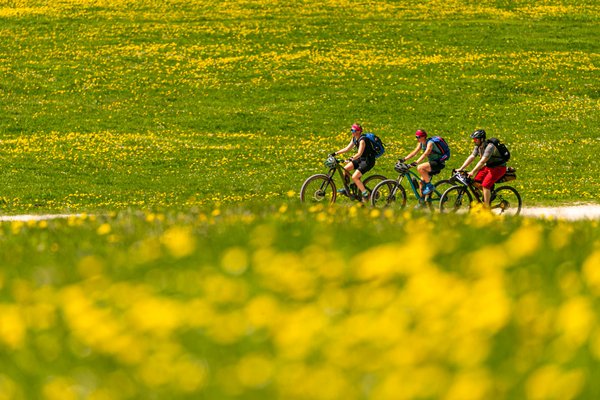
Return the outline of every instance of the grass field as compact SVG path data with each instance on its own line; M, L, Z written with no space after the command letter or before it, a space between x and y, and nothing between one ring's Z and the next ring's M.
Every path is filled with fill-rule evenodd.
M321 170L326 153L347 144L349 124L357 120L382 137L389 149L375 171L392 175L394 160L414 147L413 132L419 127L447 138L455 151L449 166L459 166L470 151L469 133L480 127L509 144L527 205L596 201L598 131L599 55L597 39L598 7L594 1L531 2L527 1L442 2L258 1L105 1L63 0L48 4L44 1L6 1L0 4L1 32L0 131L2 135L0 180L5 213L158 208L281 198L290 190L298 190L306 176Z
M0 222L0 399L201 399L591 399L599 397L600 323L600 230L597 221L572 222L493 217L481 212L455 217L398 210L382 210L343 204L328 208L300 206L297 191L308 176L322 171L326 154L347 144L350 125L357 120L383 138L388 148L373 172L394 176L394 161L414 148L414 130L422 128L445 137L454 151L448 167L458 167L471 151L470 132L479 127L508 143L519 178L514 182L527 206L598 201L597 151L600 143L600 46L597 39L600 8L596 1L448 1L241 0L233 1L153 0L0 0L0 214L78 213L62 220Z

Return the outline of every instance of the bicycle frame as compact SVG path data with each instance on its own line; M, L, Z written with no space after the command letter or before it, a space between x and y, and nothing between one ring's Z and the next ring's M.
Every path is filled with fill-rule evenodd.
M342 182L344 188L349 194L356 195L356 193L352 193L350 186L351 176L342 166L342 160L336 159L336 163L335 167L330 167L328 174L329 177L332 181L336 171L337 171L339 175Z
M350 173L342 166L343 160L335 158L336 164L334 167L330 167L329 171L327 174L332 181L336 171L337 171L339 175L342 182L343 187L346 191L352 200L360 199L360 192L359 194L357 186L352 184L352 177Z
M435 189L433 193L428 194L424 196L421 195L420 190L420 185L418 184L421 180L421 178L418 174L411 170L409 165L404 164L408 167L405 172L400 172L397 181L400 186L403 180L408 175L407 179L410 186L412 190L413 194L418 201L431 201L431 195L435 193L438 198L443 194ZM413 179L416 179L417 183L416 184Z
M476 202L480 204L484 203L483 194L483 190L476 186L474 180L470 179L465 171L456 171L451 179L454 185L446 190L440 200L440 209L443 213L445 207L451 211L456 211L464 205L465 197L468 200L467 209L471 209L471 204ZM495 213L511 215L519 215L522 205L522 200L520 195L514 187L507 185L494 185L491 191L491 195L489 209ZM453 200L448 200L453 196L457 197Z
M335 203L338 193L352 200L358 200L364 203L366 199L360 191L357 185L352 182L352 175L343 166L343 161L331 156L330 156L326 162L328 169L327 173L315 174L306 179L300 191L300 197L303 202L308 199L314 202L319 202L328 196L330 203ZM361 180L366 190L371 194L373 185L377 182L386 180L385 176L374 174L365 177ZM344 189L337 190L334 178L337 172L340 176L342 183L339 187ZM332 189L333 193L327 191Z
M482 191L474 185L475 181L471 179L467 178L467 174L458 172L451 177L450 181L460 185L466 188L474 197L478 203L484 203L483 195Z

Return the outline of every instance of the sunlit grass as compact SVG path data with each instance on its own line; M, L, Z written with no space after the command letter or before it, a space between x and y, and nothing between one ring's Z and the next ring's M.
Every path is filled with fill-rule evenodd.
M51 1L26 0L1 4L0 67L2 191L4 213L36 212L95 211L135 208L160 209L165 207L285 199L288 190L297 190L307 176L320 171L325 154L346 144L348 125L357 120L383 138L389 149L373 172L392 176L394 160L413 146L412 134L418 127L444 136L454 148L450 166L458 166L470 152L469 132L479 127L509 143L519 175L518 185L527 204L581 201L596 201L593 189L599 183L595 174L583 173L597 168L598 119L596 25L600 14L595 2L479 2L443 1L430 2L270 1Z

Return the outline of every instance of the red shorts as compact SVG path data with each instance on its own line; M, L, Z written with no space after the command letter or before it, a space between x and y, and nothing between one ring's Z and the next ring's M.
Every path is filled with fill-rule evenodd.
M477 174L474 181L481 182L483 187L488 189L492 189L494 183L500 179L506 172L506 166L491 167L484 166Z

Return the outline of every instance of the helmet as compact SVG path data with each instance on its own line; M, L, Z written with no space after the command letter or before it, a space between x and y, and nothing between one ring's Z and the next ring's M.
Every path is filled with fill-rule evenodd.
M398 160L395 165L394 167L395 171L399 172L400 173L405 173L409 170L408 169L407 165L403 162L399 160Z
M337 164L337 162L334 156L329 156L324 163L326 167L330 168L334 168Z
M351 130L353 132L357 132L362 133L363 131L363 129L361 125L357 123L356 123L352 125Z
M420 129L415 132L415 136L418 138L423 137L427 137L427 132L424 130Z
M485 140L486 138L486 134L485 130L481 129L475 131L469 136L473 139L480 139Z

